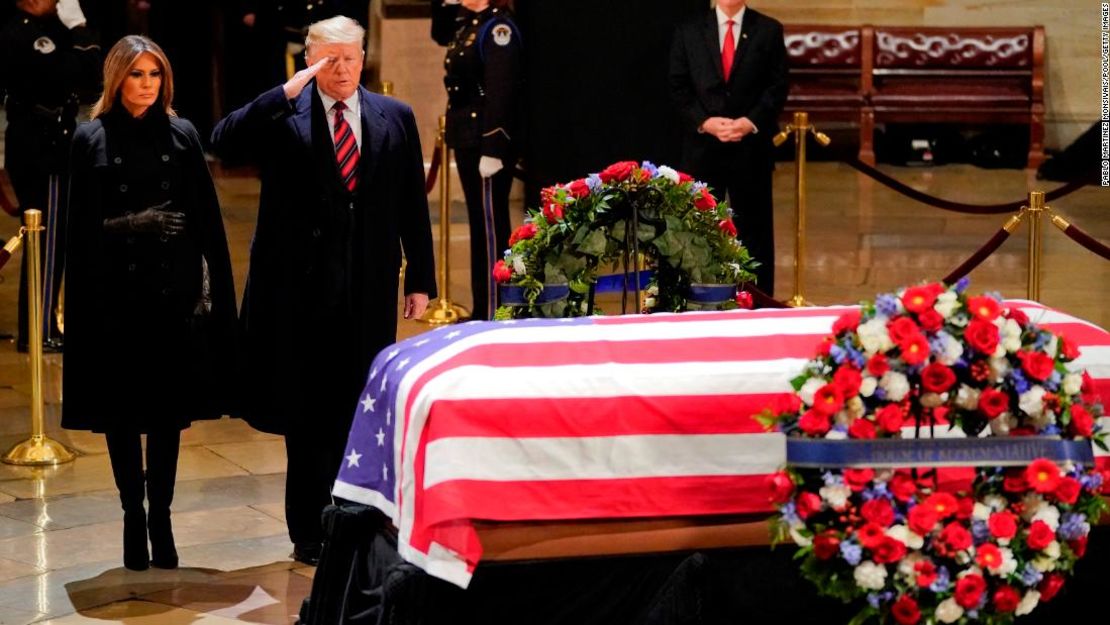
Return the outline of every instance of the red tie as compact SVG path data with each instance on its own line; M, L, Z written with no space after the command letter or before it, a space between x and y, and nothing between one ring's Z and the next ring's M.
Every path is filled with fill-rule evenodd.
M344 102L338 100L332 108L335 113L334 136L337 163L342 181L347 190L353 193L358 186L358 177L359 151L353 130L344 117L343 112L347 108Z
M735 41L733 33L733 27L735 23L732 19L726 22L727 26L722 49L722 65L724 77L728 81L733 64L735 53Z

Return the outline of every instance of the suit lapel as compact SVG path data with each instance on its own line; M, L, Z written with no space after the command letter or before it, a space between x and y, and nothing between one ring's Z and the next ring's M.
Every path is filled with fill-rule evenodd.
M370 93L363 88L359 86L360 100L360 114L362 129L362 148L360 152L360 186L369 184L377 168L379 161L383 158L388 137L388 128L383 111L374 101Z
M724 77L720 46L719 26L717 22L716 11L714 10L710 12L703 29L703 39L706 46L707 52L712 64L716 71L716 76L723 81Z

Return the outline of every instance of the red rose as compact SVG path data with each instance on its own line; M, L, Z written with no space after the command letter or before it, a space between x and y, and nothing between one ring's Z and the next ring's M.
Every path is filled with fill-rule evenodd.
M1021 362L1023 370L1032 378L1039 381L1045 381L1052 373L1055 366L1053 359L1046 354L1042 352L1019 351L1016 355Z
M845 333L856 331L860 322L861 316L859 309L855 309L841 315L833 324L832 329L834 335L839 336Z
M860 544L867 549L874 550L884 541L888 539L885 533L885 529L879 525L874 523L866 523L858 529L856 533L856 537Z
M935 332L939 330L943 327L944 321L943 317L934 308L929 308L918 314L917 319L922 328L929 332Z
M554 201L559 187L552 186L541 189L541 203L545 204Z
M570 195L576 198L582 198L588 196L590 192L590 190L585 179L580 179L572 182L567 186L567 190Z
M1029 325L1029 318L1024 312L1016 308L1011 308L1006 311L1005 316L1008 319L1012 319L1023 328Z
M768 476L767 483L769 489L771 493L770 500L776 504L783 504L790 500L793 494L795 486L793 481L787 473L781 471Z
M798 421L799 428L808 435L815 437L823 436L831 429L831 424L830 417L822 414L812 408L805 412Z
M1077 558L1082 558L1085 554L1087 548L1088 540L1088 536L1082 536L1067 543L1069 547Z
M891 607L891 614L896 622L900 625L915 625L920 621L921 613L917 603L913 598L907 595L902 595L894 603Z
M683 184L689 182L693 182L694 179L689 175L683 172L679 171L680 172L676 172L678 176L678 183Z
M716 199L709 192L706 188L702 188L694 197L694 206L700 211L706 211L713 210L717 205Z
M923 388L928 392L939 393L943 393L952 387L956 381L956 377L953 371L949 367L939 363L934 362L923 369L921 373L921 380Z
M900 541L890 537L885 537L873 550L873 559L876 563L887 564L900 561L906 556L906 546Z
M718 224L718 228L727 234L731 237L737 237L738 233L737 229L734 223L730 218L719 220Z
M551 202L544 205L542 212L545 219L549 224L553 224L563 219L564 214L562 206L555 202Z
M910 501L915 497L917 490L917 486L911 476L906 472L898 471L891 479L888 487L890 491L899 501L906 502Z
M846 398L850 398L858 395L862 381L862 377L858 369L848 366L842 366L833 374L833 383L840 389L842 397Z
M796 499L796 510L799 517L804 520L813 514L821 510L823 504L820 497L816 494L811 492L801 492Z
M889 370L889 364L885 354L875 354L867 361L867 369L870 374L875 377L880 377Z
M970 322L967 327L965 333L965 339L972 348L982 354L989 355L995 352L999 342L999 332L997 327L992 323L977 319Z
M1009 409L1010 399L1008 393L991 388L985 388L980 394L978 404L979 411L990 420L996 418Z
M1048 524L1040 520L1036 520L1030 526L1026 542L1028 547L1035 551L1040 551L1048 547L1055 539L1055 533Z
M936 300L937 294L933 288L929 286L917 286L906 289L901 298L902 303L906 310L915 313L919 313L932 307Z
M894 521L894 511L892 505L884 498L877 498L866 502L862 505L860 513L863 518L884 528L890 527Z
M934 564L928 560L921 560L915 563L914 568L916 575L916 582L919 587L924 588L928 588L936 581L937 575L937 570Z
M902 359L906 364L913 365L917 365L924 362L928 359L930 352L930 346L925 336L921 334L917 335L899 343Z
M858 469L850 468L843 471L843 475L845 483L852 491L857 492L861 491L868 486L874 477L874 470L869 468Z
M892 341L896 344L900 344L910 339L915 336L921 335L920 327L911 319L905 316L901 316L893 319L887 325L888 333Z
M522 225L513 232L509 240L509 246L512 247L517 242L530 239L534 237L537 231L537 226L533 223L529 222Z
M493 267L492 274L496 283L504 283L509 282L512 278L512 269L502 260L498 260Z
M900 433L904 420L904 415L901 406L897 404L888 404L876 412L876 420L883 431L892 434Z
M1029 487L1027 483L1023 472L1018 472L1005 475L1003 483L1003 491L1009 493L1023 493L1028 490Z
M922 504L930 507L936 512L939 519L943 520L955 515L958 510L958 504L956 498L948 492L939 492L931 495L924 500Z
M849 437L863 440L874 439L876 436L876 429L873 423L869 419L860 418L853 421L848 430Z
M923 537L929 535L935 527L938 521L938 517L935 510L928 505L919 504L910 510L907 521L909 528L915 533Z
M628 178L636 167L638 163L631 161L624 161L612 164L600 172L599 176L603 182L608 183L615 181L622 181Z
M827 384L815 392L812 409L820 414L827 416L831 416L837 413L843 407L844 399L838 386L834 384Z
M999 315L1002 309L996 299L986 296L968 298L968 310L974 319L978 319L987 322L993 322Z
M1026 481L1036 492L1044 494L1054 492L1059 484L1061 476L1061 472L1058 466L1054 463L1044 458L1040 458L1033 461L1025 470L1025 477Z
M991 535L997 539L1011 539L1017 534L1017 520L1014 514L1008 511L999 511L991 514L988 520L988 527Z
M942 555L949 555L959 551L968 549L972 544L972 537L969 531L959 522L953 521L946 525L941 531L938 537L940 543L938 552L942 552Z
M830 353L832 345L835 343L835 338L831 336L827 336L823 338L816 351L817 355L821 357L828 357Z
M962 607L966 609L975 609L978 605L983 593L986 589L986 583L982 576L975 574L969 574L957 580L954 596L957 603Z
M1080 395L1083 402L1089 405L1096 403L1097 399L1095 392L1093 380L1087 371L1084 371L1081 376L1081 384Z
M1045 575L1038 587L1041 596L1039 601L1044 602L1049 601L1056 596L1064 584L1065 580L1064 576L1058 573L1051 573Z
M776 396L773 411L777 414L795 414L801 409L801 401L795 393L783 393Z
M960 497L958 502L956 518L963 520L969 519L973 514L975 501L970 497ZM967 488L970 489L970 483Z
M1080 353L1078 348L1075 343L1068 339L1062 335L1058 335L1058 354L1062 356L1064 361L1067 362L1074 360L1079 357Z
M744 290L739 290L737 293L736 300L738 307L742 309L746 309L751 310L754 306L754 302L751 292Z
M1076 434L1085 438L1090 438L1093 434L1093 430L1094 422L1093 417L1087 409L1083 405L1073 404L1070 410L1070 426Z
M1082 487L1079 481L1070 477L1063 477L1060 481L1055 493L1055 497L1062 503L1070 505L1075 504L1081 491Z
M817 535L813 540L813 548L815 556L820 560L827 560L835 556L839 551L840 540L832 530L828 530Z
M1003 585L996 590L993 597L993 601L996 611L1000 613L1009 613L1015 611L1021 600L1021 596L1016 589L1008 585Z
M985 543L977 547L976 556L976 563L981 567L987 569L996 569L1001 566L1003 558L1000 549L995 545L991 543Z

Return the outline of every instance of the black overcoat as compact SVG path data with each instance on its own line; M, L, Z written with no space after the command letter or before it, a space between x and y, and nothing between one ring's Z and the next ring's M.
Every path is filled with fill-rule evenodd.
M398 276L403 250L407 261L404 292L436 294L434 262L419 136L411 109L401 102L359 88L362 135L358 191L351 196L339 185L334 150L314 80L293 100L287 100L281 86L273 88L217 124L211 141L220 157L258 165L262 181L260 204L240 322L244 348L244 415L255 428L272 433L287 433L292 419L320 421L334 427L349 423L371 362L376 353L396 340ZM337 263L348 273L338 278L335 271Z
M236 349L235 293L223 221L199 136L191 123L152 108L144 118L134 119L118 104L109 113L78 127L73 141L68 202L68 248L62 426L103 432L124 429L143 431L186 427L193 419L216 418L231 411ZM186 232L167 238L156 234L105 232L104 221L160 204L186 215Z

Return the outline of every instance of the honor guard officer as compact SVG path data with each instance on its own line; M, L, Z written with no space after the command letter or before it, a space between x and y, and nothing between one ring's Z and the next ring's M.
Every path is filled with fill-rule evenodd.
M523 68L522 39L504 0L462 0L455 35L447 50L445 84L448 97L446 141L454 151L460 179L466 200L470 232L470 252L474 319L489 319L497 304L491 280L492 267L508 245L510 223L508 203L516 157L519 153L521 121L520 108Z
M4 161L21 209L48 209L51 176L61 177L66 171L70 144L80 103L95 98L100 85L101 55L97 37L86 25L86 19L77 0L16 0L16 13L0 28L0 99L4 99L7 121L5 136ZM18 348L26 350L27 335L26 302L26 273L21 274ZM62 256L55 254L54 271L44 279L53 287L47 294L55 301L61 282ZM64 215L46 215L56 226L56 250L64 250ZM55 327L51 327L50 336L59 337Z

